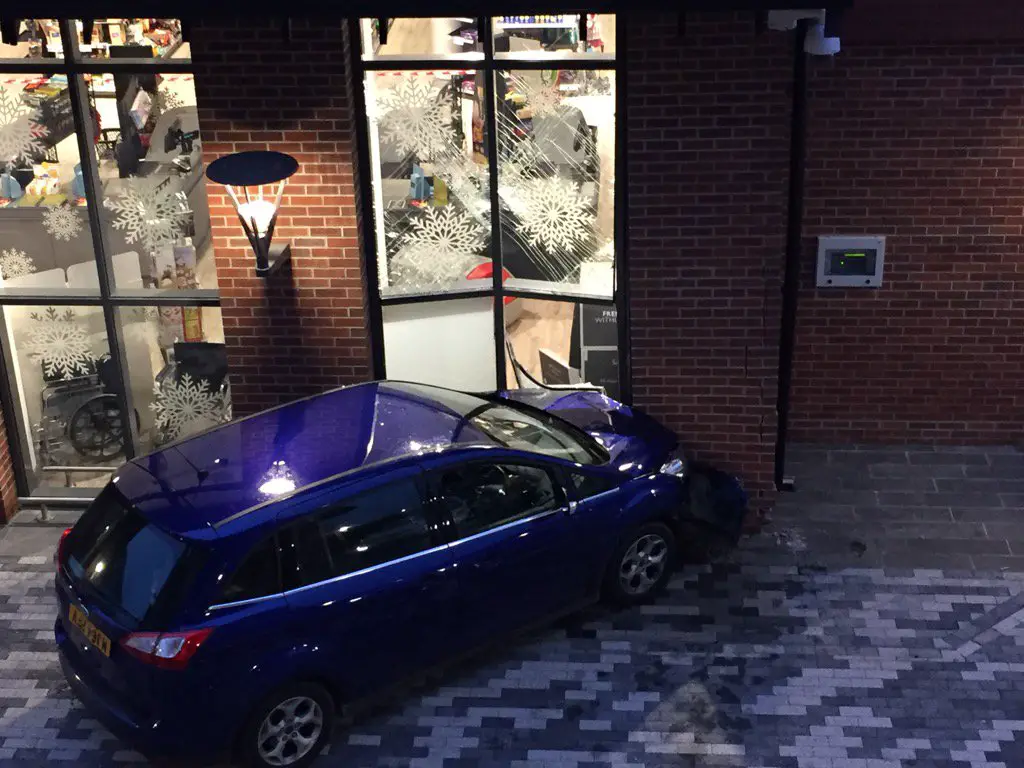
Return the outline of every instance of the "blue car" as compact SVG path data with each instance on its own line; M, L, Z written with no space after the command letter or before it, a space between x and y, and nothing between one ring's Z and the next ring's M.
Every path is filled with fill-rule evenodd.
M61 665L72 690L98 719L144 752L180 756L227 753L251 766L306 766L326 745L338 711L442 661L600 597L628 604L646 600L667 583L674 558L695 530L714 530L719 537L737 538L746 503L741 485L729 475L684 460L674 434L646 415L594 392L520 391L475 395L410 383L376 382L336 390L222 426L127 463L62 539L56 555L59 610L55 631Z

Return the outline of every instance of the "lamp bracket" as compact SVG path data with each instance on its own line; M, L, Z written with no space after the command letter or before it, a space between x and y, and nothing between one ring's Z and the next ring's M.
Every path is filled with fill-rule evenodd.
M267 261L268 265L264 269L257 265L256 272L258 277L267 278L279 271L291 258L291 251L289 243L272 243L269 248Z

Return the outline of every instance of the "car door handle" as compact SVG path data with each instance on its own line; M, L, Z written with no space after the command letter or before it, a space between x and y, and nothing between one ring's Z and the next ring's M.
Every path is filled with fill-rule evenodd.
M578 507L578 501L570 501L565 509L565 513L570 516L574 515L577 511Z

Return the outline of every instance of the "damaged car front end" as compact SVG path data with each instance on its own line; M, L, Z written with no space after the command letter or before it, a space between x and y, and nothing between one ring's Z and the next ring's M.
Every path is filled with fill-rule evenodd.
M608 452L610 466L629 478L657 473L675 476L684 487L677 520L684 558L691 560L717 554L738 542L747 512L748 496L739 478L689 455L676 434L640 409L623 404L597 391L581 390L521 389L501 392L496 396L548 413L584 431Z

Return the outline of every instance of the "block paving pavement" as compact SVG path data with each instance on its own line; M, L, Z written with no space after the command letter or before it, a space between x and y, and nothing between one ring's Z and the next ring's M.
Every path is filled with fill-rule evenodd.
M1024 766L1024 569L971 560L973 549L949 568L948 556L961 554L922 535L893 534L902 544L886 549L888 518L875 513L882 490L866 490L883 475L916 474L890 467L940 466L939 480L956 467L987 467L1013 487L1024 474L1024 455L1011 450L870 452L805 449L794 458L798 476L815 481L781 501L773 524L720 563L683 568L656 604L618 612L596 606L401 691L340 728L319 766L397 766L448 768L646 766L769 768L1013 768ZM51 552L60 529L29 524L9 525L0 538L0 768L49 765L113 766L146 761L105 731L71 697L56 663L51 637L54 615ZM1023 514L1014 494L993 484L993 499L971 496L971 509L995 510L1001 526ZM955 488L945 507L936 496L921 508L945 510L952 525L960 505ZM999 528L999 537L983 536L977 540L1002 542L1010 559L1014 530ZM831 470L846 479L814 487Z

